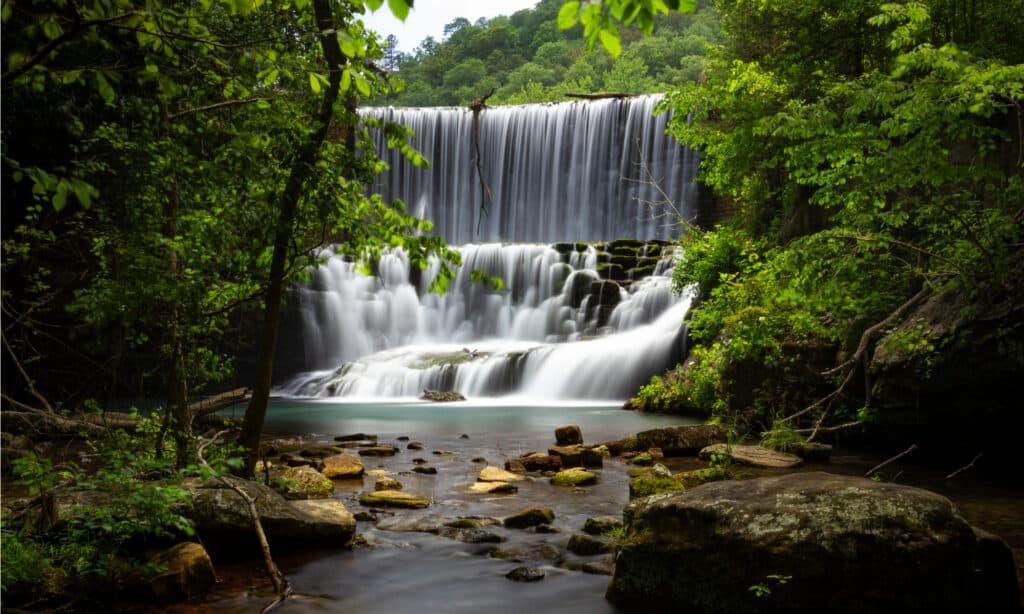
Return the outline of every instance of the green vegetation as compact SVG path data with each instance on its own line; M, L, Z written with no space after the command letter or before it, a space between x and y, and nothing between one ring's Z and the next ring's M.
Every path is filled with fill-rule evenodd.
M1024 94L1024 2L977 1L968 8L946 0L883 5L867 0L837 4L826 0L761 3L721 0L717 3L728 40L710 54L702 83L685 84L667 95L661 108L677 110L670 129L681 141L702 148L701 181L739 211L736 219L703 233L694 231L680 242L685 251L673 274L677 288L694 285L701 301L689 328L694 345L686 366L639 391L638 398L659 406L697 407L756 431L784 429L813 438L823 426L885 419L884 406L904 402L879 387L880 355L901 366L902 382L919 391L946 365L952 350L973 347L972 331L984 330L995 357L1020 367L1021 325L1021 204L1024 200L1020 123ZM944 317L950 324L937 325L934 316L946 296L964 300ZM998 399L997 393L976 388L973 393ZM930 316L910 321L923 305Z
M660 92L684 82L698 80L703 69L705 49L720 42L721 35L717 15L710 2L682 3L654 1L587 3L540 0L535 8L474 23L460 17L447 25L443 42L428 37L410 55L398 53L390 66L396 69L392 75L406 83L403 91L375 99L374 103L401 106L430 106L465 105L495 89L487 104L517 104L566 100L565 93L623 92L636 94ZM605 51L593 49L598 40Z

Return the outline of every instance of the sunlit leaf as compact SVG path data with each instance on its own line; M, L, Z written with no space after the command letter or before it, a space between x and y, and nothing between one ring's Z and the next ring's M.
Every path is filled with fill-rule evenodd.
M389 8L396 18L404 22L407 17L412 4L410 0L387 0Z

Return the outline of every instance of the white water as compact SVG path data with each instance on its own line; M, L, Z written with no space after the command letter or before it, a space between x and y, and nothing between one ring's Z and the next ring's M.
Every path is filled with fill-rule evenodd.
M322 369L297 377L277 391L290 396L373 398L415 398L427 390L456 390L471 398L509 396L533 399L624 399L681 351L681 325L690 297L673 295L667 271L671 259L662 259L654 275L619 289L620 299L604 326L598 326L595 310L574 291L581 285L599 282L594 249L572 254L567 264L551 246L531 244L482 244L461 247L463 263L443 297L426 291L437 267L427 270L416 287L409 282L409 263L401 250L382 257L379 278L360 275L355 264L332 255L309 286L299 291L307 345L307 363ZM470 280L470 271L475 269L504 279L509 288L498 293Z
M375 131L376 147L391 167L372 188L387 200L402 199L413 214L433 222L435 232L452 244L498 241L539 242L612 240L617 238L674 239L678 230L665 225L664 208L645 205L669 199L689 219L696 194L697 154L664 133L670 113L652 116L659 95L632 98L499 107L482 110L478 122L482 174L494 198L487 203L488 215L481 212L482 195L475 159L472 112L465 108L364 108L365 115L411 127L416 135L410 144L430 161L430 168L418 168L391 149L381 131ZM661 193L648 179L656 180Z
M482 111L477 118L482 174L493 195L483 216L474 142L473 114L467 109L363 109L364 115L409 126L416 133L411 145L431 161L430 169L417 168L388 147L381 130L373 130L377 147L391 167L372 188L389 200L403 199L413 214L433 222L435 232L461 249L463 264L443 297L426 292L437 266L411 278L407 258L399 251L382 257L377 278L360 275L355 264L333 256L315 274L313 282L299 289L305 367L313 370L290 380L277 393L296 396L364 398L418 398L424 390L456 390L473 399L513 396L519 401L583 399L621 400L683 355L681 325L690 297L672 295L667 273L671 260L663 259L652 277L624 285L598 288L605 306L592 305L591 284L599 284L596 252L571 253L567 263L547 242L603 241L619 238L672 239L679 230L666 226L662 208L651 209L650 203L670 199L680 214L690 217L694 202L697 155L664 134L668 115L652 116L657 95L625 99L495 108ZM507 289L498 293L470 280L473 269L504 280ZM503 245L476 241L530 242Z

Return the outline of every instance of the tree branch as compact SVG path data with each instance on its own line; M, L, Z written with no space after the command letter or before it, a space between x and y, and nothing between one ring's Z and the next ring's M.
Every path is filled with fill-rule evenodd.
M184 116L206 111L214 110L229 107L239 106L264 101L269 102L274 99L270 97L252 97L244 99L229 100L191 108L182 110L174 113L170 113L165 110L163 112L163 119L166 121L175 121Z
M877 465L865 473L863 477L870 477L886 466L903 458L918 449L917 444L912 444L911 446L901 453L894 456Z
M476 233L479 234L483 219L488 216L487 203L493 201L493 195L490 187L484 178L482 166L482 156L480 151L479 138L479 114L486 106L486 101L495 93L496 88L492 87L487 93L474 100L469 106L473 114L472 131L475 154L475 164L481 190L481 203L480 207L482 215L478 221Z
M35 54L24 63L0 76L0 81L7 82L18 78L43 61L47 56L61 45L78 37L89 27L114 23L133 16L137 13L132 12L100 19L81 21L76 22L73 28L63 33L46 44Z
M7 339L6 335L0 335L4 347L9 354L15 366L27 385L30 393L43 404L46 410L50 413L55 413L55 409L43 395L36 389L32 380L25 371L9 343Z

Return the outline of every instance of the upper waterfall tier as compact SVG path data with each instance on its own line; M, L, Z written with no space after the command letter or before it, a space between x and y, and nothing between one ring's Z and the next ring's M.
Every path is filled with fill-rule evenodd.
M434 231L452 244L499 241L542 242L611 240L615 238L670 239L679 234L665 224L664 209L666 197L688 219L696 198L697 154L664 133L669 114L652 115L658 96L488 108L478 114L480 168L493 197L485 202L487 213L481 211L482 189L477 170L473 112L466 108L371 108L362 112L376 118L409 126L416 133L411 145L429 160L430 168L418 168L394 150L388 150L386 136L375 130L376 148L390 165L372 188L388 199L402 199L414 215L434 222Z

